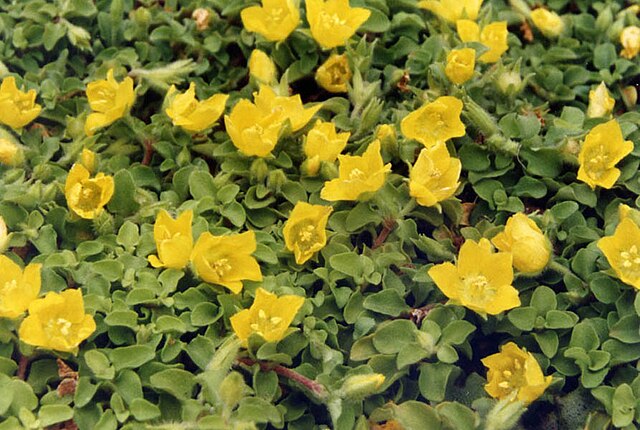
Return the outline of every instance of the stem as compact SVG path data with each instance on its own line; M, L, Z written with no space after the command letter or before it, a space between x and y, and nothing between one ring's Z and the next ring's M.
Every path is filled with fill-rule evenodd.
M22 380L26 380L27 370L29 365L30 359L29 357L24 355L20 355L18 363L18 367L16 375L18 379Z
M143 158L141 162L142 165L148 166L151 162L152 157L154 152L153 146L153 142L149 139L145 139L143 143L144 153Z
M552 260L553 261L550 261L547 267L548 270L552 270L559 273L563 275L567 275L569 274L573 275L573 272L567 267L563 265L556 261Z
M293 370L278 364L255 360L250 358L237 358L236 361L241 364L248 366L252 366L257 363L262 371L273 371L277 374L298 383L304 387L320 400L326 400L328 396L327 389L321 384Z
M383 228L380 233L376 238L373 243L371 249L373 250L381 246L385 241L396 225L395 220L391 219L385 219L383 222Z

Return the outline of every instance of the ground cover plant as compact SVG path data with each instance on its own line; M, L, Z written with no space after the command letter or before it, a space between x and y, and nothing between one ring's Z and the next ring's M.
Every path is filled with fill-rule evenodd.
M638 86L640 82L640 4L636 1L546 0L56 0L0 1L0 429L450 429L636 429L640 423L640 209Z

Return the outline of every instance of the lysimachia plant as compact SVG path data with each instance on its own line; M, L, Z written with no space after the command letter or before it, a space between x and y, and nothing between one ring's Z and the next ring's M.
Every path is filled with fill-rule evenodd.
M638 93L640 82L640 3L620 0L66 0L0 1L0 430L27 429L313 429L362 430L637 429L640 425L640 168Z

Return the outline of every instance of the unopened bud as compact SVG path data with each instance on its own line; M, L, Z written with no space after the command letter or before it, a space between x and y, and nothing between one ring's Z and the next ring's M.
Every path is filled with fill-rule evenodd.
M638 94L637 90L635 86L627 86L622 89L621 93L623 101L628 110L636 106L638 98Z
M333 179L339 176L339 172L337 167L336 167L335 163L331 162L323 162L321 163L320 172L320 176L323 178L328 180Z
M80 157L80 162L91 174L95 171L96 165L96 154L92 151L85 148L82 151Z
M18 165L22 163L23 159L22 149L20 148L18 144L9 139L5 138L0 138L0 163L9 166L13 167Z
M280 169L269 172L267 180L267 187L273 191L279 193L282 187L287 181L287 177L285 173Z
M360 399L375 393L385 381L385 376L377 373L372 374L356 375L347 377L339 391L340 397L350 399Z
M9 240L9 236L7 227L3 217L1 215L0 217L0 254L4 252L7 248L7 247Z
M256 158L252 163L249 170L250 176L253 182L263 182L266 178L269 173L269 168L266 162L263 158Z
M302 163L301 168L302 173L307 176L316 176L319 171L321 166L321 162L318 155L312 157L307 159Z

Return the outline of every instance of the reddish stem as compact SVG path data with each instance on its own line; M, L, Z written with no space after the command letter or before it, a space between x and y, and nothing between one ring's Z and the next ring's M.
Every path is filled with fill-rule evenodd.
M144 153L143 158L141 162L142 165L148 165L151 163L151 159L153 155L154 150L153 149L153 142L150 140L145 140L144 143Z
M320 399L324 399L327 394L326 388L322 384L310 379L295 371L278 364L260 361L249 358L237 358L237 362L248 366L252 366L257 363L262 371L274 371L275 373L298 383L306 388Z
M30 360L28 356L20 355L18 363L18 367L16 377L22 380L26 380L27 369L29 365Z
M396 225L395 220L391 219L385 219L383 222L383 228L380 233L376 238L373 243L371 249L375 249L381 246L386 240L391 232L392 232Z

